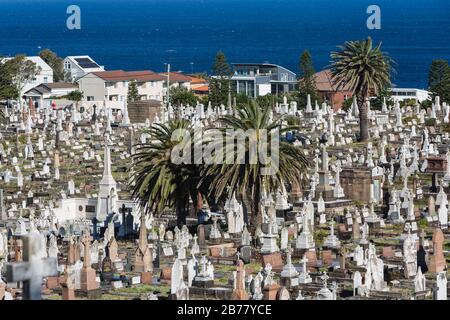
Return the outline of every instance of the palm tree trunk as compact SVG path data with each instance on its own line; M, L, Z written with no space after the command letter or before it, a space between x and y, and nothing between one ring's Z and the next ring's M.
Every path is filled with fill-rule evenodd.
M263 221L262 217L261 206L261 196L260 183L258 179L257 181L254 190L254 195L252 201L251 200L252 206L252 210L249 223L250 223L250 231L253 235L254 234L257 228L261 226Z
M357 97L358 103L360 122L360 136L359 141L363 142L367 141L369 139L368 124L368 112L365 95L358 95L358 99Z
M186 224L186 202L181 199L180 200L182 201L177 201L176 204L177 225L180 228L184 225Z

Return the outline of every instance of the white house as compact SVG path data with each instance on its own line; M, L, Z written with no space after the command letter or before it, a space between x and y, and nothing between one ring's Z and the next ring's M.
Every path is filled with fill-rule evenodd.
M80 78L89 73L94 72L104 71L104 67L99 65L90 57L85 55L86 56L69 56L64 59L64 74L68 76L67 81L74 81Z
M38 56L29 56L31 57L26 57L26 59L33 62L40 68L39 72L32 80L25 83L20 95L23 96L25 92L26 92L40 84L53 83L53 70L43 59ZM13 59L13 58L9 57L3 59L3 62Z
M391 91L393 100L402 101L409 99L413 99L419 102L422 102L426 100L430 99L430 94L428 91L419 89L409 88L392 88Z
M72 92L78 90L78 85L70 83L57 82L55 83L43 83L25 92L24 95L27 100L32 99L36 106L39 107L44 106L44 100L51 98L58 98L63 97Z
M54 83L43 83L31 89L24 93L25 97L36 97L44 99L47 99L51 97L61 97L65 96L71 92L78 90L78 86L76 84L60 82Z
M79 90L83 92L84 96L87 101L101 101L105 100L110 101L126 101L128 94L128 86L131 81L136 81L139 95L141 100L155 100L162 101L163 95L163 89L164 77L151 71L128 71L119 70L117 71L113 71L93 72L85 75L78 80Z

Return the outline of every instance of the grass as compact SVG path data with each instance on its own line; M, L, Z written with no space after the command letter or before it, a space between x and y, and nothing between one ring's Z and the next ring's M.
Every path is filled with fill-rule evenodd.
M166 294L170 292L170 288L169 286L161 285L136 285L134 286L125 288L121 288L114 291L120 293L133 293L138 294L158 291L156 292L166 293Z
M422 228L428 227L428 221L424 218L418 221L418 225Z
M314 233L314 240L316 243L316 245L321 245L325 237L328 236L328 232L324 230L320 229L322 230L316 230Z
M44 300L62 300L62 296L58 294L53 294L51 295L45 296Z
M130 300L135 299L132 297L123 296L117 295L107 294L103 294L101 298L101 300Z

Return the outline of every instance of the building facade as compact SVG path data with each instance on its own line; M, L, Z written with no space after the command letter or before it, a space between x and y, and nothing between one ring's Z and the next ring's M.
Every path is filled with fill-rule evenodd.
M263 96L269 94L280 95L296 90L297 79L295 73L285 68L278 65L266 63L255 64L249 63L232 63L233 73L231 80L231 84L232 92L239 94L244 94L251 98L255 98L259 96Z
M131 71L129 72L121 70L116 71L107 71L90 73L82 77L78 80L79 88L84 94L84 98L88 101L100 101L104 100L111 101L126 101L128 96L128 88L131 81L136 81L140 100L153 100L162 101L164 95L163 86L165 78L158 74L151 71Z
M345 100L352 98L352 91L345 87L340 88L333 82L332 77L330 70L322 70L324 71L317 72L314 76L317 92L321 99L328 102L332 106L334 110L339 110L342 106Z
M94 72L99 72L104 71L104 67L99 65L90 57L85 55L86 56L69 56L64 59L64 73L66 78L65 80L69 82L75 81L80 78L89 73Z
M419 89L409 88L392 88L391 90L392 98L395 100L399 101L403 101L411 99L411 100L415 100L420 103L426 100L430 100L431 99L430 94L428 91Z

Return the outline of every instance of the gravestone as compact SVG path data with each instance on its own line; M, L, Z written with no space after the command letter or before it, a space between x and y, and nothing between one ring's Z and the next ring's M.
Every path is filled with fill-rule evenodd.
M199 246L205 246L206 244L205 226L203 225L199 225L197 228L198 242Z
M7 282L14 282L23 281L23 300L41 300L41 292L42 278L44 277L57 275L57 262L55 258L48 258L42 259L40 253L46 248L42 248L42 244L39 232L32 232L26 236L22 236L23 242L23 262L18 262L7 265Z
M445 259L444 257L443 250L444 236L442 230L438 228L436 228L433 233L432 241L433 245L433 253L429 255L428 262L427 260L428 271L436 273L443 271L446 265Z

